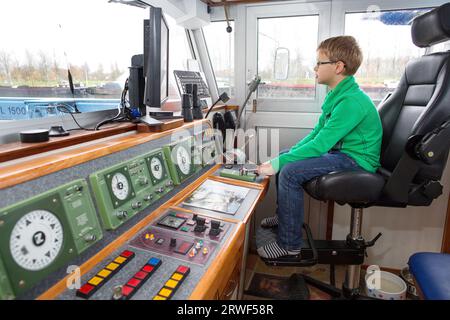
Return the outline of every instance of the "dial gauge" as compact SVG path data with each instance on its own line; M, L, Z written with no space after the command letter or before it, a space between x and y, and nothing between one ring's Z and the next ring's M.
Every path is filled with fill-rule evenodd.
M151 160L150 164L151 168L151 172L155 179L159 180L162 178L163 174L163 167L161 162L159 158L157 157L153 157Z
M111 182L111 189L115 197L120 200L125 200L127 197L130 191L129 184L128 180L125 175L119 172L113 175Z
M191 161L189 152L188 152L184 146L179 145L176 152L176 160L181 172L185 175L188 175L190 171L190 167Z
M57 217L49 211L43 210L34 210L23 216L15 225L10 236L10 252L15 262L21 267L27 270L36 271L44 269L52 263L58 255L61 250L63 242L63 229L61 224Z

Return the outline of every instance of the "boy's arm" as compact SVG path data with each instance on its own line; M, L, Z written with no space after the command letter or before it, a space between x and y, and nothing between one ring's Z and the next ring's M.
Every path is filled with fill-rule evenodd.
M324 120L325 117L323 113L322 114L320 117L318 122L312 131L295 145L293 147L292 146L290 150L296 149L300 147L305 144L314 139L318 132L323 128Z
M365 115L365 113L359 104L354 100L344 100L340 103L339 103L333 111L330 118L324 126L313 139L304 144L299 147L291 149L290 152L281 155L270 161L275 171L278 172L285 164L296 161L316 157L318 157L327 152L339 141L344 137L358 125Z

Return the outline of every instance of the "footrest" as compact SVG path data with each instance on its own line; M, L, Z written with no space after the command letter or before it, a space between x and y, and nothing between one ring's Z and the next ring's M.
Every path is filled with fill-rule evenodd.
M307 237L307 246L301 249L301 253L298 255L284 256L276 259L264 258L260 257L266 265L275 266L296 266L301 267L312 266L318 263L318 254L314 244L311 231L308 225L304 223L303 228ZM258 248L271 242L276 241L277 232L277 228L258 228L256 234L256 243Z
M312 266L316 264L317 262L313 259L303 259L302 261L302 257L300 253L299 255L284 256L276 259L261 258L264 262L266 265L275 266L296 266L301 267Z

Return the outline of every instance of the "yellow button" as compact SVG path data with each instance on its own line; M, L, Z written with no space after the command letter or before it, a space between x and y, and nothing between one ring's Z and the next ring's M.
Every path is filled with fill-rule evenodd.
M183 275L178 273L174 273L171 278L174 280L180 281L183 277Z
M156 295L153 299L154 300L167 300L167 298L159 296L160 295Z
M175 289L178 284L178 281L170 280L168 280L165 285L165 286L170 288Z
M172 290L164 288L163 289L162 288L158 294L164 297L169 297L172 292Z
M94 286L96 286L102 282L103 280L102 278L95 276L89 280L88 283Z
M119 264L122 264L125 260L126 262L126 258L120 256L118 257L113 261Z
M112 271L116 270L119 266L118 264L112 262L112 263L109 264L106 268Z
M97 277L98 276L105 278L108 277L111 273L111 271L109 270L104 269L102 270L101 271L97 273Z

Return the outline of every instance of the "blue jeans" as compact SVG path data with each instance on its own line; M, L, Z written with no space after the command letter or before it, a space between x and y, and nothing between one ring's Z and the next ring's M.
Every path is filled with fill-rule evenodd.
M304 220L304 205L303 184L316 177L324 175L334 171L341 171L358 169L363 170L352 158L339 151L331 151L319 157L302 160L286 164L276 175L277 202L278 230L277 243L283 248L289 250L296 250L301 248L302 242L302 228ZM284 149L280 154L290 151Z

